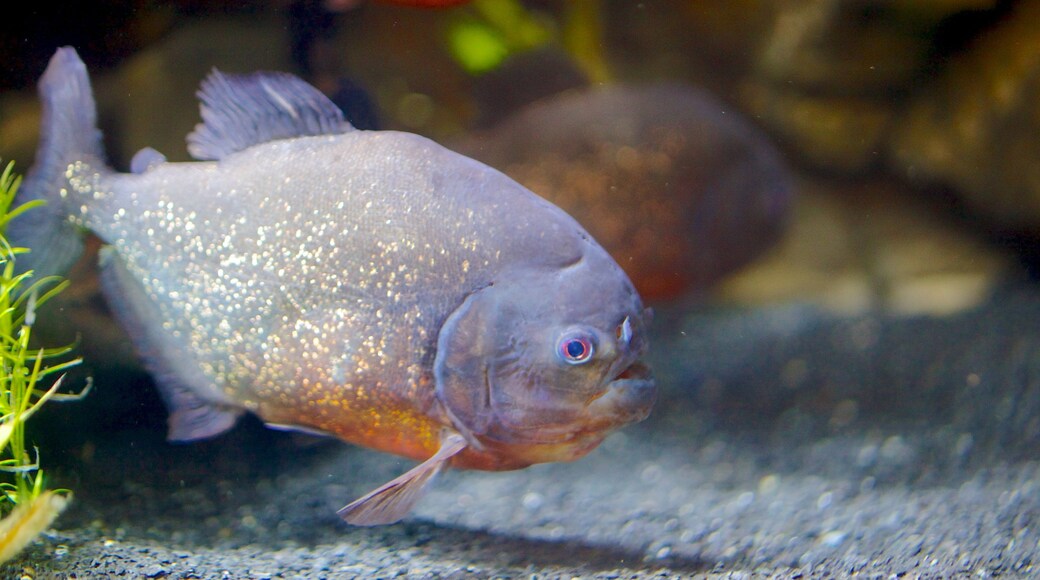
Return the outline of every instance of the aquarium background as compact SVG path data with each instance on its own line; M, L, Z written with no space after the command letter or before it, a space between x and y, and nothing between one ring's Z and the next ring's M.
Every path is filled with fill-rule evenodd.
M72 488L75 500L61 519L2 574L13 577L290 578L393 577L649 577L677 575L1031 575L1036 567L1040 425L1040 293L1035 280L1040 214L1040 1L777 0L656 2L480 0L441 10L365 1L159 2L133 1L39 7L0 21L0 156L30 167L40 116L32 86L56 46L74 44L91 70L110 159L122 171L139 148L153 146L172 160L188 160L183 138L199 120L194 90L213 66L231 72L278 70L299 74L334 98L358 127L414 131L489 163L564 207L610 249L656 310L650 354L661 396L649 420L614 435L584 460L505 473L449 472L405 523L378 529L349 528L334 510L412 465L407 461L332 441L270 431L250 419L219 439L186 446L165 444L165 410L96 289L96 245L71 274L73 285L42 315L36 333L52 345L77 340L86 364L69 379L94 376L94 390L83 402L50 405L28 426L54 486Z

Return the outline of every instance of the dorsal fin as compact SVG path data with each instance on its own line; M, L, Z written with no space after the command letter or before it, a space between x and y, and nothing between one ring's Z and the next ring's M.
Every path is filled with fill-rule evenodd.
M202 83L198 94L202 121L187 138L189 153L198 160L215 160L257 144L279 139L326 134L341 134L353 129L336 106L318 90L295 76L284 73L257 73L246 75L226 75L215 69Z

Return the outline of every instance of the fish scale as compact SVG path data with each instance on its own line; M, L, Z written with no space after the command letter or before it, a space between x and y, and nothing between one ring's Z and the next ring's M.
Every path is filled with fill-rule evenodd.
M435 334L423 323L436 327L454 305L448 287L486 284L480 280L465 280L457 255L486 267L472 276L488 276L493 261L502 259L467 240L477 234L471 230L452 237L448 229L440 229L443 246L417 253L401 251L417 245L401 229L385 226L412 216L415 237L436 226L431 218L449 210L414 173L400 188L408 191L396 198L362 194L345 196L358 183L379 182L385 164L382 157L372 170L355 164L346 178L305 188L309 195L297 202L286 189L319 174L296 156L310 157L324 147L332 158L356 156L356 149L379 150L371 140L316 137L258 145L186 197L176 186L184 177L175 174L198 165L157 167L142 175L114 176L97 184L108 192L105 203L121 207L134 197L140 218L127 225L109 221L104 213L87 211L80 221L107 242L159 310L155 317L172 322L172 340L164 338L164 349L181 359L198 361L223 400L239 400L249 409L272 408L267 414L277 423L313 422L312 408L331 398L342 402L359 393L326 377L336 360L351 359L351 376L374 376L369 392L404 393L386 406L401 408L425 402L416 391L422 375L414 371ZM420 295L406 276L397 277L400 268L422 270L427 290ZM288 172L293 172L251 209L249 200ZM426 457L437 448L436 434L425 428ZM335 224L339 231L320 236L317 225ZM466 220L447 225L472 230L476 221ZM251 158L266 159L264 171L256 172ZM395 352L408 356L394 356L385 340L393 335ZM225 267L227 260L240 262L240 268ZM199 215L214 216L198 224ZM378 421L378 414L369 412L370 421Z
M355 131L325 96L296 78L278 72L229 77L215 71L200 89L203 121L188 138L190 152L205 162L167 163L161 154L148 148L135 155L128 175L103 165L87 71L72 49L59 49L41 80L44 119L38 164L27 180L24 199L57 197L45 216L12 225L11 238L34 249L31 266L42 272L62 272L78 254L80 231L89 229L107 244L101 255L101 287L169 407L169 439L187 441L219 435L250 411L273 427L330 434L348 441L424 462L339 512L350 523L372 525L401 520L444 466L497 470L578 458L594 448L611 430L645 417L654 401L654 379L638 359L645 353L648 314L624 272L573 218L497 171L411 133Z

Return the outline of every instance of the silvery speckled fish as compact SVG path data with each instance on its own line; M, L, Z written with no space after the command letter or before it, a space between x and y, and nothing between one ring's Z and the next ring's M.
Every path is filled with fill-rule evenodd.
M201 86L203 123L188 137L189 150L201 163L167 163L160 153L148 148L134 156L131 174L117 173L105 165L88 76L74 49L57 51L39 84L44 112L37 163L26 179L22 199L48 199L47 207L24 214L10 226L11 239L33 249L30 266L44 273L64 271L79 254L84 227L109 244L101 257L103 291L161 389L169 411L169 439L183 442L214 436L230 428L245 410L254 413L272 426L328 433L348 441L424 462L339 511L346 522L367 525L391 523L404 517L442 467L504 470L582 457L614 429L645 418L655 399L655 383L639 358L646 351L649 314L621 268L571 217L497 171L411 133L354 131L336 107L315 89L291 75L274 73L234 76L214 72Z

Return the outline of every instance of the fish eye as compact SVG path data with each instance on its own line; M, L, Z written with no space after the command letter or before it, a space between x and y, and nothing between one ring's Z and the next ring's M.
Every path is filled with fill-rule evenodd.
M564 362L574 365L584 363L591 359L594 352L594 346L591 337L584 333L580 332L572 332L564 335L560 340L558 344L557 354Z
M626 345L630 343L633 333L631 325L630 317L626 316L622 322L616 329L616 337L619 344Z

